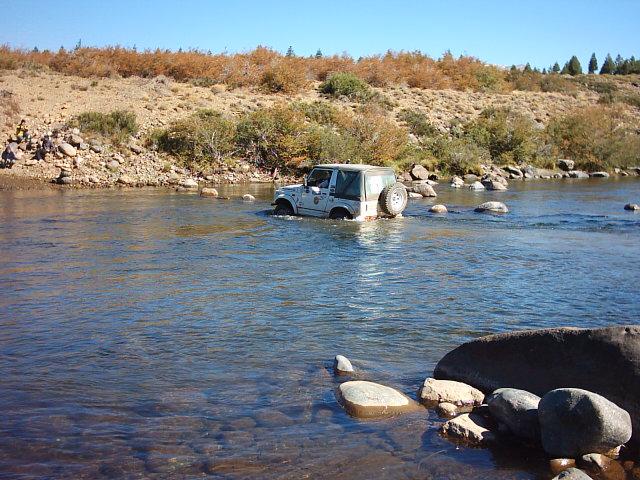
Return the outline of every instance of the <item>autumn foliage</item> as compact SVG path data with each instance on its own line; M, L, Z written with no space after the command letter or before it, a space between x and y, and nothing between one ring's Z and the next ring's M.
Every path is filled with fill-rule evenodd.
M501 91L510 89L505 71L495 66L487 65L474 57L462 56L457 58L448 52L438 59L434 59L420 52L388 52L383 55L374 55L356 60L346 54L323 57L288 57L266 47L259 47L247 53L227 54L213 54L196 50L182 51L157 50L140 52L133 49L120 47L61 49L56 52L46 51L29 51L0 46L0 69L35 68L46 68L61 73L85 77L130 76L150 77L164 75L179 81L194 81L225 84L231 87L259 87L273 93L294 93L305 88L310 81L324 81L335 73L352 73L374 87L382 87L397 84L404 84L415 88Z

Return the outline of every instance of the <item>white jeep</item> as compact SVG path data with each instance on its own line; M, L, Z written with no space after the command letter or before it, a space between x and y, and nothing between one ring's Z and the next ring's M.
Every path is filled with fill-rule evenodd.
M367 220L379 217L394 217L402 213L406 207L408 196L405 186L397 181L393 170L389 168L355 164L323 164L315 166L301 185L284 186L276 190L273 203L275 215L302 215L335 219L346 219Z

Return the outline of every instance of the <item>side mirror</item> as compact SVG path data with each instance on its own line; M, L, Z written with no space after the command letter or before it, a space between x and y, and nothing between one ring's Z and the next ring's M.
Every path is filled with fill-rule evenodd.
M306 175L303 179L303 186L305 187L309 186L307 184L307 178Z

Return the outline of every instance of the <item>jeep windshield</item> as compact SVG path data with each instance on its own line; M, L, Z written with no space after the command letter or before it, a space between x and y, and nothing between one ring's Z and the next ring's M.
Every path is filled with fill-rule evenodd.
M393 185L396 181L395 174L391 171L374 171L370 172L367 172L365 176L365 184L366 200L376 200L379 196L382 190L389 185Z

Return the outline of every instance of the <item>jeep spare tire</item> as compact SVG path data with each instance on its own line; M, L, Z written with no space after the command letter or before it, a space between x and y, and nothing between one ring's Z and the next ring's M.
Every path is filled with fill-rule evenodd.
M408 199L408 194L406 188L402 183L396 182L395 184L385 187L380 194L379 199L380 207L385 214L392 216L396 216L403 212L406 207Z

